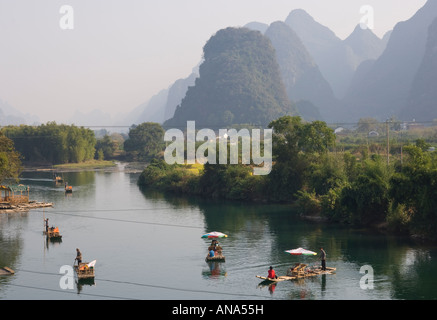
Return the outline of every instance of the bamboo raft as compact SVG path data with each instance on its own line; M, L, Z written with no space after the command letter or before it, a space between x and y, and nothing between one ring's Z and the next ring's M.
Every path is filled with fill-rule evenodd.
M93 279L95 276L95 269L92 265L92 267L88 267L88 263L86 262L84 263L80 263L80 265L78 266L74 266L74 269L76 273L79 280L82 279Z
M55 183L63 183L63 178L59 176L56 176L54 180Z
M225 262L225 256L222 255L222 254L218 254L216 255L212 257L211 257L208 255L206 256L205 261L208 262Z
M274 279L257 275L256 277L264 281L271 282L278 282L292 280L301 279L326 274L334 274L337 268L330 267L326 267L326 270L322 270L321 267L306 269L307 265L305 264L297 263L296 265L288 270L286 276L279 276Z
M12 204L8 202L1 202L0 205L0 213L7 213L22 212L26 212L30 210L31 209L43 208L48 207L53 207L53 203L47 203L39 202L32 200L34 201L29 201L28 203L24 203Z
M209 254L206 256L205 261L208 262L225 262L225 256L223 255L222 248L221 246L216 246L212 245L208 247L208 252L213 251L214 251L214 256L212 257L209 256Z
M271 278L260 276L257 275L256 277L263 280L263 281L272 282L280 282L285 281L292 280L296 279L296 277L286 276L279 276L276 278Z
M42 233L46 235L48 239L53 240L61 240L62 238L62 234L61 236L59 230L56 226L56 228L49 228L48 231L45 231Z
M0 276L5 275L11 275L15 274L15 271L7 267L2 267L4 268L0 268Z

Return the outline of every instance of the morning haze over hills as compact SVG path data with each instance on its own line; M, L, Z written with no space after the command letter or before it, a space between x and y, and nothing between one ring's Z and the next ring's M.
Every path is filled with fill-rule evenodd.
M185 78L176 80L170 87L162 89L147 101L126 113L120 113L115 120L101 110L91 110L86 114L77 112L70 122L82 125L127 125L149 121L161 123L167 126L183 125L188 120L196 120L205 127L246 123L265 125L270 121L284 114L299 114L306 120L323 120L329 123L356 122L361 118L372 117L382 121L392 117L405 121L429 121L437 118L436 96L437 80L437 0L430 0L410 19L399 23L381 39L370 30L357 26L345 40L338 38L333 31L318 22L302 9L294 10L284 20L267 24L257 21L249 23L242 28L229 27L216 32L205 45L203 59ZM21 114L5 102L0 101L0 112L1 125L39 122L35 116Z
M403 115L402 120L412 120L411 118L427 120L432 120L431 115L423 114L423 100L412 103L407 102L413 88L413 82L415 78L422 78L423 69L419 68L424 59L430 59L425 56L426 43L428 38L434 37L435 29L429 28L437 16L437 1L429 0L411 19L397 24L391 34L386 48L380 57L374 61L366 64L365 69L361 71L359 79L355 79L348 91L344 100L344 111L348 116L352 120L362 117L375 117L383 120L389 117ZM437 73L436 64L428 66L435 69L428 70L433 74ZM434 82L430 87L437 88L437 83ZM435 56L437 52L435 50L429 54ZM405 118L408 114L410 118Z
M259 125L267 126L270 121L281 116L295 112L287 96L273 47L269 39L257 31L253 31L246 28L229 28L219 31L208 41L204 48L204 60L199 69L200 76L195 80L195 85L190 87L181 103L176 109L173 117L165 122L165 126L185 126L187 120L193 120L206 127L217 127L245 123L253 123Z

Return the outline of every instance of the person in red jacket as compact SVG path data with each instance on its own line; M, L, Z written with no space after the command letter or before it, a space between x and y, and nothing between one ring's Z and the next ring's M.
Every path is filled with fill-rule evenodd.
M277 277L274 270L272 266L270 266L268 273L268 278L273 279L277 279Z

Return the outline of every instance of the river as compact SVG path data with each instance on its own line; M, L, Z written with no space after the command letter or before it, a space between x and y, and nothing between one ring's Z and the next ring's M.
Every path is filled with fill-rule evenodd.
M0 276L0 299L54 299L79 300L102 299L187 300L298 300L302 299L341 300L359 300L436 299L437 246L417 243L408 238L397 237L364 230L358 230L336 225L304 221L286 205L276 205L232 202L166 195L157 192L140 190L136 183L139 173L126 170L122 163L114 170L64 172L63 176L73 188L73 194L65 195L63 185L57 186L52 182L52 173L41 171L23 172L20 183L30 186L30 199L54 203L53 208L34 209L26 213L0 213L0 267L7 266L16 271L14 276ZM318 252L322 245L327 253L327 266L337 268L336 274L319 276L297 281L288 281L269 286L263 285L255 275L266 276L269 266L273 266L278 275L283 275L296 261L319 266L317 256L292 256L284 251L300 247ZM97 260L95 280L87 283L65 280L68 273L61 272L62 266L72 266L76 253L76 248L80 248L85 261ZM220 241L227 262L210 264L204 261L210 241L201 238L202 233L220 231L229 235ZM63 242L47 242L43 232L43 217L49 218L49 224L59 227Z

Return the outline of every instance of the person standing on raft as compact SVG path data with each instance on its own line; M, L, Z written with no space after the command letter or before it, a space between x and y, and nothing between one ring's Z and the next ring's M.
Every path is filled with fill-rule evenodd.
M326 253L323 248L324 247L320 247L321 253L319 254L321 254L320 258L321 262L321 267L322 271L326 271Z
M77 260L77 261L78 268L79 266L82 261L82 255L79 249L78 248L76 249L77 253L75 260Z

